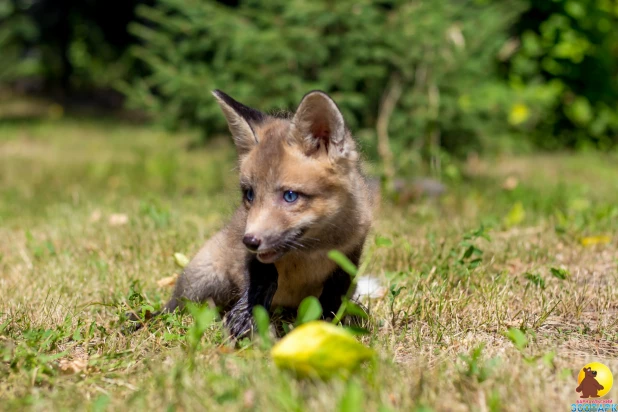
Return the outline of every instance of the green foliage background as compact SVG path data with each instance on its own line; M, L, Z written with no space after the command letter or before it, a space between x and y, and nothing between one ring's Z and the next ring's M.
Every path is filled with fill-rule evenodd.
M612 0L579 0L557 1L532 0L527 12L523 14L515 28L522 46L509 62L509 78L521 88L532 82L545 84L553 96L553 103L547 113L543 126L549 133L535 135L535 143L547 148L566 146L596 145L605 148L618 142L618 3Z
M454 1L426 2L393 1L380 3L371 1L244 1L235 9L213 2L189 2L181 0L160 0L155 7L138 7L138 14L146 23L130 25L131 32L143 41L134 51L146 66L149 74L125 89L135 107L151 109L167 125L198 124L209 134L225 127L218 108L208 92L214 88L221 88L246 104L268 109L293 108L308 90L321 89L331 93L343 110L352 128L369 143L375 141L375 129L383 97L394 83L401 91L389 120L389 131L396 148L414 145L422 147L430 141L450 149L474 146L494 147L512 130L504 130L506 114L516 96L512 88L496 75L495 57L508 38L508 30L524 8L519 1L484 3Z
M0 0L0 82L8 83L37 76L65 89L112 88L123 92L130 107L148 111L154 120L170 128L200 127L205 140L225 130L225 124L209 92L217 87L245 103L269 111L293 109L305 92L319 88L332 94L370 154L374 155L378 123L385 123L399 166L416 161L402 153L464 153L471 150L486 151L595 147L607 150L618 142L618 5L612 0L448 0L439 1L365 0L316 1L294 0L239 1L187 0L112 1L105 9L97 8L96 1L65 2L66 23L48 10L56 10L52 0Z

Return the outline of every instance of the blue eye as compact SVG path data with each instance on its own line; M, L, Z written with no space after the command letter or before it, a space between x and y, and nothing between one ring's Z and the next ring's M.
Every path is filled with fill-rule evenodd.
M286 202L291 203L295 202L298 199L299 195L297 192L291 191L288 190L283 193L283 197Z
M252 202L254 199L254 193L252 188L250 188L245 191L245 198L248 200L246 201Z

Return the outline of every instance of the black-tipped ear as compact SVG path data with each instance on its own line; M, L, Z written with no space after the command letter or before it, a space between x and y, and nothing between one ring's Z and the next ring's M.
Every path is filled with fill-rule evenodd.
M252 122L257 123L261 122L265 119L266 115L259 111L250 107L246 106L239 102L220 90L217 89L213 91L213 95L221 102L232 108L235 112L248 122Z
M324 149L331 158L352 156L356 154L354 142L347 132L342 114L336 104L326 93L319 91L312 91L303 97L293 118L294 132L295 138L302 146L309 156Z
M230 96L219 90L214 90L212 93L217 100L227 120L228 126L233 137L239 155L246 153L258 143L257 137L254 132L253 126L262 122L267 116L259 111L244 105L235 100Z

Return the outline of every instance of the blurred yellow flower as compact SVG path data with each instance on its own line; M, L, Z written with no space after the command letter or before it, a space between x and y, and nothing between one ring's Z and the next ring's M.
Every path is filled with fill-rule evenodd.
M611 239L611 237L606 235L602 235L600 236L595 236L585 237L581 239L581 244L584 246L591 246L601 244L606 244L610 243Z
M299 377L313 377L328 378L334 375L346 376L356 368L361 362L374 356L374 351L360 343L356 339L350 332L342 328L323 321L313 321L304 324L294 329L274 346L271 352L274 362L279 368L291 370Z
M513 126L519 125L527 121L529 117L529 107L522 103L517 103L512 106L509 114L508 121Z
M509 228L515 226L519 224L524 220L526 215L524 207L522 202L516 202L513 206L508 213L503 219L504 225Z
M181 268L183 268L187 266L190 262L190 261L184 254L180 253L174 253L174 259L176 264Z

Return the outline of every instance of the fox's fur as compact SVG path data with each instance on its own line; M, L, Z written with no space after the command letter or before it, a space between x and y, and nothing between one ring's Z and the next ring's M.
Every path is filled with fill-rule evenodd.
M171 300L166 305L163 311L173 311L186 300L198 302L210 301L220 307L231 309L225 320L233 335L240 336L252 329L252 306L296 308L305 297L312 295L320 298L326 317L337 310L350 285L350 278L326 255L331 249L339 250L357 265L372 221L373 192L361 171L360 158L356 143L346 127L340 110L327 94L317 91L306 94L293 116L270 116L237 102L223 92L214 91L215 96L227 120L238 154L238 166L243 200L228 225L209 239L185 269L178 280ZM252 252L242 243L248 236L261 244ZM298 199L290 204L282 198L285 191L298 192Z

